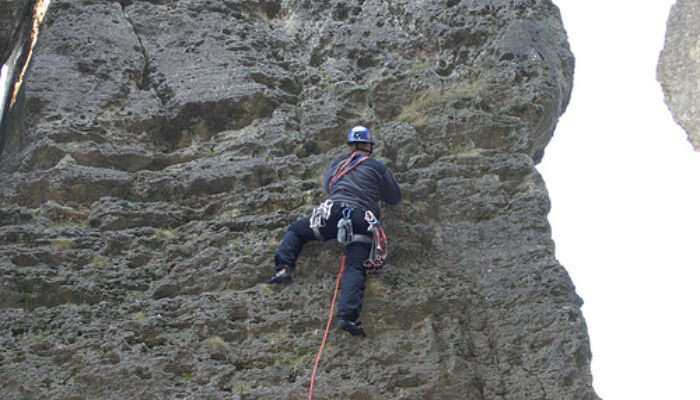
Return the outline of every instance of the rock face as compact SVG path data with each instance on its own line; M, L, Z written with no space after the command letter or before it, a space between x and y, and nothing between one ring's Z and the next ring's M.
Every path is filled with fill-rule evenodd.
M0 390L2 399L305 399L328 310L342 249L334 243L308 245L301 257L293 283L279 288L261 284L273 271L272 256L289 223L308 214L325 196L319 181L327 164L342 153L346 131L360 122L372 128L379 142L374 154L393 169L404 191L404 202L384 211L384 225L390 239L390 257L383 273L369 277L362 319L370 338L363 340L333 330L324 353L314 391L318 399L598 399L591 384L589 340L579 298L565 269L556 261L547 218L550 200L536 166L570 97L574 65L557 8L548 0L325 1L259 0L219 1L191 0L169 1L52 0L18 104L11 111L0 166Z
M675 121L687 132L689 139L696 151L700 151L700 86L700 43L700 0L677 0L671 10L668 21L664 48L660 56L657 71L657 79L661 84L664 93L665 101L672 114Z

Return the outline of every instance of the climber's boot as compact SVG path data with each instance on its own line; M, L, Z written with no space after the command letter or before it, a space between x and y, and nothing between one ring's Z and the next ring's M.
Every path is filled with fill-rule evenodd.
M338 326L339 328L348 332L353 336L357 336L366 337L364 330L360 326L360 322L355 322L347 320L340 319L338 322Z
M269 284L274 284L287 283L292 281L292 268L285 266L277 271L276 274L271 277L267 282Z

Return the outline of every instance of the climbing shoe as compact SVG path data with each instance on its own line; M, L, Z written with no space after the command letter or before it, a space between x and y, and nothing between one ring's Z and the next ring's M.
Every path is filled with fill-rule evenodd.
M267 282L269 284L275 284L286 283L291 282L292 278L292 269L289 267L283 267L276 272L276 274L271 277Z
M364 330L359 326L361 322L355 322L342 319L338 321L338 326L339 328L348 332L353 336L357 336L366 337Z

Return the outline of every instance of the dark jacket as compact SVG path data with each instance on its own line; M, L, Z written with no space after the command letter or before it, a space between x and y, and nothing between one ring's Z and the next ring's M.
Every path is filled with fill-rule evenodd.
M401 190L390 169L376 159L368 158L338 180L329 193L330 199L336 202L347 202L372 211L380 219L379 200L383 201L389 204L398 204L401 199ZM328 184L341 162L348 159L349 154L336 160L327 168L324 178L325 191L329 191Z

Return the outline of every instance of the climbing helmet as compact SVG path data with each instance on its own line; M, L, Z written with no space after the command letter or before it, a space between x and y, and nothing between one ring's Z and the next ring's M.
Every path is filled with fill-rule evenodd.
M363 126L355 126L349 131L347 144L358 143L367 143L374 144L372 133L369 129Z

